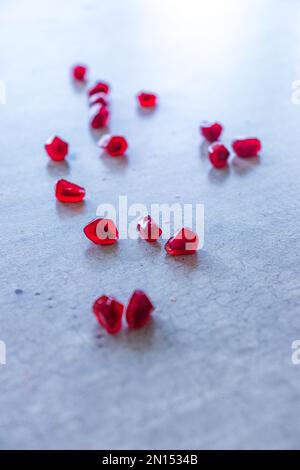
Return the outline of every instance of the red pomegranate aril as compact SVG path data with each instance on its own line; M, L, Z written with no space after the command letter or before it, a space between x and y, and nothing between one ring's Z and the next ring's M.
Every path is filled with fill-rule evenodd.
M155 94L146 92L141 92L137 97L139 103L141 107L146 108L152 108L156 106L157 102L157 97Z
M98 142L98 146L106 151L110 156L114 157L123 156L128 148L128 144L126 140L123 136L111 136L107 134L102 137Z
M107 98L107 94L100 92L101 93L96 93L90 96L88 102L90 107L96 104L100 104L104 106L108 106L109 103Z
M137 229L141 237L145 240L149 242L154 242L158 240L162 233L162 231L160 227L153 221L150 215L147 215L141 219L137 225Z
M122 317L124 309L124 305L115 299L114 297L103 295L96 300L93 305L93 311L100 325L110 334L116 334L121 330L122 326Z
M84 227L84 232L87 238L97 245L111 245L117 242L119 236L118 231L114 223L111 219L101 218L96 218Z
M97 93L105 93L105 94L109 93L110 89L109 85L107 83L103 82L97 82L95 85L88 90L88 95L91 96Z
M59 179L56 184L55 191L56 198L61 202L66 203L76 203L80 202L84 199L85 195L85 189L78 185L68 181L64 179Z
M237 155L242 158L248 158L257 156L260 151L262 147L261 145L261 141L257 138L241 138L233 141L232 146L233 149L236 154Z
M99 129L107 126L109 119L110 114L108 109L107 107L100 104L94 104L90 109L90 126L94 129Z
M227 166L227 163L230 153L226 147L226 146L220 143L214 143L209 147L208 152L209 158L211 162L214 167L219 169L223 168Z
M68 150L69 146L67 142L63 141L60 137L54 136L53 136L46 141L45 145L45 149L49 157L54 161L60 161L64 160L68 153Z
M201 128L200 128L202 136L209 142L214 142L218 140L222 132L223 128L221 124L217 122L212 123L208 122L204 122L203 124L202 122Z
M147 295L143 291L139 290L135 290L132 295L129 301L126 311L126 318L129 328L136 329L144 327L149 321L151 317L151 314L154 309L154 307Z
M172 256L188 255L193 254L198 250L199 244L199 240L198 235L191 230L187 228L182 228L176 232L174 236L169 239L165 245L165 249L168 254Z
M75 80L80 81L84 81L86 80L87 68L85 65L74 65L72 69L72 76Z

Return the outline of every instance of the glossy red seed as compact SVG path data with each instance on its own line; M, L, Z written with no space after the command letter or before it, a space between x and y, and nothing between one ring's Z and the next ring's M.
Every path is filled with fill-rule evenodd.
M211 162L214 167L219 169L223 168L227 166L227 163L230 153L226 147L222 144L218 143L214 143L209 147L208 152L209 158Z
M111 219L100 218L96 218L84 227L84 232L87 238L91 240L94 243L98 245L111 245L116 243L119 236L118 231L114 223Z
M84 65L75 65L72 69L72 76L75 80L80 81L85 81L87 72L87 67Z
M97 82L95 85L88 90L88 95L91 96L94 94L99 93L105 93L105 94L109 93L110 89L109 85L107 83L103 82Z
M161 228L153 221L150 215L147 215L140 220L137 225L137 229L140 234L141 238L142 238L149 242L155 242L161 236L162 232Z
M199 244L199 240L198 235L191 230L187 228L182 228L176 232L174 236L169 239L165 245L165 249L168 254L174 256L187 255L194 254L198 250Z
M110 115L109 111L107 107L100 104L94 104L90 109L90 126L94 129L99 129L107 126L109 119Z
M239 157L244 158L248 158L257 156L261 149L261 142L259 139L255 138L244 138L242 139L237 139L232 143L232 147L234 151Z
M55 161L60 161L64 160L68 153L68 143L64 141L59 137L55 136L53 136L46 141L45 145L45 149L50 158Z
M141 328L147 324L151 318L151 314L154 309L154 307L148 297L143 291L139 290L135 290L132 295L129 301L126 311L126 319L129 327L135 329Z
M210 142L214 142L218 140L221 134L223 129L222 125L217 122L213 123L208 122L204 122L201 126L200 128L202 136L208 141Z
M106 106L108 106L109 102L108 101L107 94L106 94L102 92L100 93L96 93L90 96L88 102L90 107L96 104L100 104Z
M110 296L103 295L94 302L93 307L93 311L100 325L110 334L116 334L121 330L122 326L122 318L124 307L124 305L116 300L116 299Z
M61 202L65 202L76 203L80 202L84 199L85 195L85 189L82 187L75 184L64 179L60 179L56 184L55 189L55 194L57 199Z
M105 150L110 156L114 157L123 156L128 148L128 144L125 138L121 136L111 136L107 134L102 137L98 142L98 146Z
M137 97L139 103L141 107L146 108L148 108L155 107L157 103L157 97L155 94L146 92L141 92Z

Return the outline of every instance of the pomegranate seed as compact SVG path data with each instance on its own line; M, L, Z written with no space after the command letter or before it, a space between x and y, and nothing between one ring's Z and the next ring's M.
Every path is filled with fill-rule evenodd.
M143 291L139 290L135 290L132 295L129 301L126 311L126 319L129 327L135 329L141 328L147 324L151 317L151 314L154 309L154 307L148 297Z
M55 161L63 161L68 153L68 143L64 141L60 138L56 136L53 136L46 141L45 145L45 149L50 158Z
M144 108L155 107L157 103L157 96L154 94L153 93L141 92L137 97L137 98L139 102L140 106Z
M199 239L197 234L187 228L183 228L178 230L174 236L169 239L165 245L165 249L168 254L174 256L194 254L197 250L199 245Z
M56 184L55 190L56 198L61 202L65 202L76 203L80 202L84 199L85 195L85 190L84 188L77 185L64 179L60 179Z
M242 139L237 139L232 143L232 147L234 151L239 157L244 158L248 158L253 157L258 155L258 154L261 149L261 142L259 139L255 138L244 138Z
M110 114L108 108L105 106L98 104L94 104L90 109L90 126L94 129L98 129L107 126L109 119Z
M110 89L109 85L107 83L103 82L97 82L95 85L88 90L88 95L91 96L97 93L105 93L105 94L109 93Z
M114 223L111 219L100 218L96 218L84 227L84 232L87 238L91 240L94 243L98 245L111 245L116 243L118 239L118 231Z
M72 69L72 75L75 80L80 81L85 81L87 72L87 67L84 65L75 65Z
M121 330L122 326L122 318L124 307L124 305L116 300L116 299L110 296L103 295L96 300L93 305L93 311L100 325L110 334L116 334Z
M98 146L105 150L110 156L114 157L123 156L128 148L128 144L125 138L121 136L111 136L107 134L103 136L100 140L98 144Z
M102 93L96 93L90 96L89 99L89 106L92 106L96 104L100 104L104 106L108 106L109 103L108 102L107 96L105 93L101 92Z
M227 161L229 157L230 154L228 150L225 146L225 145L218 143L214 143L209 147L208 152L209 158L211 162L214 167L219 169L223 168L227 166Z
M161 236L162 232L161 228L153 221L150 215L147 215L141 219L137 225L137 229L140 234L141 237L149 242L155 242Z
M202 135L206 140L210 142L214 142L218 140L221 134L223 129L222 125L217 122L214 123L204 122L201 126L200 130Z

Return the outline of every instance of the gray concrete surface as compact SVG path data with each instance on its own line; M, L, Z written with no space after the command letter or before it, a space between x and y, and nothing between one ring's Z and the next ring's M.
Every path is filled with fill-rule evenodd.
M6 80L7 104L0 106L1 302L0 339L7 344L7 365L0 365L0 448L80 448L84 449L177 448L269 448L300 448L300 367L291 364L292 341L300 339L299 262L299 190L300 106L291 104L292 82L300 77L300 3L295 0L202 1L146 0L88 0L36 1L0 0L1 79ZM205 203L205 246L197 257L174 259L166 256L163 247L123 240L118 246L104 250L91 245L82 234L82 226L94 216L98 203L117 202L119 194L127 194L130 202ZM126 134L131 145L127 160L115 160L101 156L87 125L86 93L73 87L69 79L69 66L80 60L92 66L92 79L103 78L112 83L112 132ZM110 293L125 301L136 287L146 290L157 307L154 321L143 331L132 333L125 330L117 337L110 337L98 328L90 310L93 299L103 293ZM198 127L201 120L216 118L225 124L224 143L241 134L261 137L264 148L258 163L234 160L228 172L215 172L202 155ZM79 207L66 207L55 202L52 186L59 177L66 177L87 187L87 202ZM71 142L71 156L65 165L50 164L43 150L44 140L54 132ZM142 88L158 91L160 108L150 116L138 113L133 95Z

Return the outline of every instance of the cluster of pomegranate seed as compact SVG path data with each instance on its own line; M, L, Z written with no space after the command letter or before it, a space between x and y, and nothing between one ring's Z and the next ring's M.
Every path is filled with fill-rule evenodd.
M103 81L99 81L87 90L90 113L90 125L92 129L102 129L108 125L110 116L108 95L111 87ZM93 311L100 325L110 334L118 333L121 329L124 310L124 305L112 296L103 295L96 300L93 305ZM208 149L208 156L214 168L223 168L227 165L230 153L226 146L219 141L224 126L217 122L209 123L201 124L200 131L205 140L211 144ZM154 308L148 296L142 290L134 290L126 309L126 320L129 328L137 329L142 327L148 323ZM111 219L99 217L88 223L83 230L87 238L95 244L105 246L117 243L119 235L116 225ZM172 256L178 256L195 254L199 247L199 236L189 228L183 227L174 234L165 244L165 251ZM83 201L86 193L85 188L64 179L56 182L55 193L57 200L63 203L79 203ZM119 157L125 155L128 148L127 140L123 136L106 134L99 141L97 145L111 157ZM256 138L242 138L232 141L232 148L236 155L243 159L257 156L261 149L261 141ZM157 242L162 234L162 230L149 214L138 221L137 230L141 238L150 243ZM49 157L55 162L63 161L68 154L69 144L57 136L52 136L45 144L45 149ZM152 93L142 91L137 96L138 105L142 108L154 108L157 104L157 96ZM73 80L86 83L88 67L80 64L73 67L71 72Z
M112 296L103 295L96 300L93 305L93 311L100 325L110 334L116 334L122 329L122 321L124 310L124 305ZM151 320L151 314L154 309L154 307L147 295L142 290L135 290L130 299L126 309L126 320L129 328L134 329L138 329L143 327Z
M103 128L107 126L109 122L110 114L108 105L109 105L107 94L108 95L110 91L110 88L108 84L101 81L97 81L93 86L89 88L87 92L88 96L88 100L90 108L90 125L92 129L99 129Z
M110 91L109 85L102 81L98 81L87 91L90 114L90 127L95 130L104 128L108 125L110 116L108 95ZM100 325L110 334L118 333L121 329L124 306L121 302L110 296L103 295L94 302L93 311ZM154 307L146 294L140 290L134 290L126 309L126 320L129 328L136 329L141 328L149 322ZM117 242L119 236L117 228L112 220L105 218L96 218L84 227L84 232L87 238L97 245L111 245ZM59 179L55 186L55 195L58 201L65 203L79 203L84 200L86 193L85 188L64 179ZM128 148L128 142L124 136L105 134L99 141L97 145L111 157L119 157L125 155ZM45 144L45 149L49 157L55 162L62 161L68 156L69 144L57 136L52 136ZM148 215L138 223L137 229L140 233L141 237L150 242L156 241L162 235L162 231L152 220ZM141 92L136 97L141 108L154 108L157 103L157 96L152 93ZM71 72L72 77L76 82L87 83L87 66L79 64L72 67Z
M211 144L208 149L208 155L211 162L214 167L219 169L224 168L227 166L230 153L226 146L218 141L223 131L223 126L217 122L211 123L205 122L200 126L200 131L203 137ZM246 158L257 157L261 149L261 142L258 138L241 138L237 139L232 142L232 148L236 155L241 158Z
M111 245L117 243L119 236L118 231L114 223L111 219L103 218L96 218L84 227L84 232L87 238L97 245ZM194 254L198 250L199 244L199 240L198 235L188 228L182 228L175 233L165 244L166 253L172 256L178 256ZM149 214L140 220L137 225L137 230L139 233L141 238L151 243L156 242L160 237L162 233L161 229L151 217Z

